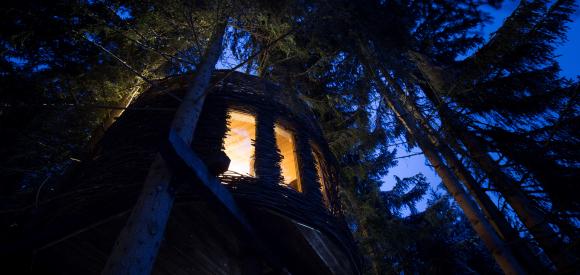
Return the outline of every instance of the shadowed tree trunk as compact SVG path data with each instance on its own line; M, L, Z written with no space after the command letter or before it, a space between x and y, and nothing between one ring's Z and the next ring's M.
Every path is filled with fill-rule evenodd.
M141 193L127 223L120 233L104 269L102 274L150 274L156 258L164 233L174 200L174 196L170 186L173 174L164 160L158 152L151 166ZM175 114L171 127L187 144L191 143L195 129L203 104L212 73L222 51L222 42L225 29L225 20L217 24L205 54L197 69L194 77L181 104Z
M436 107L441 121L444 126L452 135L457 137L466 147L470 156L483 172L484 171L496 188L504 197L514 210L522 222L528 229L559 271L565 271L571 268L575 261L574 257L567 252L562 241L558 236L557 232L549 225L547 216L536 203L528 198L524 192L519 188L517 182L511 177L505 174L501 168L491 157L485 149L486 148L473 133L470 132L456 117L451 109L443 103L438 94L442 93L436 89L447 86L441 82L443 81L441 69L435 66L424 56L418 53L413 53L413 60L430 85L430 87L426 87L425 93Z
M537 273L546 269L518 235L517 231L513 229L503 214L491 200L471 173L460 160L450 146L453 142L453 140L442 138L430 124L413 101L407 96L399 84L389 75L382 69L382 73L391 87L395 89L396 94L406 111L410 113L419 124L423 131L427 133L428 139L445 160L448 166L469 191L499 236L509 245L516 256L521 262L525 263L526 270L531 273Z
M366 252L369 254L370 258L370 262L372 273L378 275L383 274L383 271L380 265L382 259L379 256L374 245L370 244ZM366 224L361 224L361 233L364 238L367 239L369 238L369 233Z

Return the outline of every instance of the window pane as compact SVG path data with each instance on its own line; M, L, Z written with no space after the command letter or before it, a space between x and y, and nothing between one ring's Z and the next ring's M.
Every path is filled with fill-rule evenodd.
M230 159L231 160L230 165L228 170L231 171L246 175L254 175L253 161L254 157L254 147L251 140L255 140L256 122L255 117L251 115L235 111L230 111L229 127L229 131L224 141L225 152Z
M276 125L275 128L276 141L278 149L283 157L281 164L282 175L284 179L284 183L289 186L298 191L301 191L301 187L299 182L298 173L298 167L296 158L295 145L294 137L290 131L283 129L280 125Z
M328 207L329 205L328 195L326 189L326 180L323 171L323 169L320 155L315 151L313 149L312 153L314 157L316 169L320 186L320 188L324 204Z

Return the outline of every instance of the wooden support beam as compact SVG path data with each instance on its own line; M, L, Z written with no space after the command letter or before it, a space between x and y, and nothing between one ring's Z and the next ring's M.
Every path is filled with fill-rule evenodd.
M253 232L249 223L234 200L231 194L221 183L215 176L211 175L208 169L201 159L192 151L190 146L174 131L170 129L168 143L162 151L162 156L178 177L184 177L179 181L185 181L192 184L196 189L200 187L211 195L205 198L214 200L224 207L233 218L248 232Z
M175 175L182 181L192 184L194 188L204 193L206 198L213 206L218 208L217 211L223 211L239 226L249 245L261 256L265 259L272 268L280 271L284 269L280 260L272 250L261 239L253 228L241 209L237 204L228 189L220 182L218 178L211 174L204 163L184 140L179 135L176 131L170 130L168 141L161 152L164 159L170 166Z
M170 184L174 178L170 168L160 154L157 154L150 169L141 193L125 226L121 231L106 264L102 274L124 274L150 274L152 270L160 246L163 239L166 225L170 215L174 200L174 193ZM222 52L222 42L226 26L226 18L222 18L217 24L205 54L185 95L171 123L171 129L176 132L187 144L191 143L209 85L210 80L216 64Z

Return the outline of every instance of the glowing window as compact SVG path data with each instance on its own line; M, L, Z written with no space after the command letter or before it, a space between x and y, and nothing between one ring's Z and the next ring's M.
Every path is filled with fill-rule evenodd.
M240 174L254 176L254 147L251 140L255 140L256 128L256 121L254 116L248 114L235 111L230 111L229 116L229 131L225 138L224 142L225 152L231 161L228 170Z
M298 165L296 156L295 143L293 135L291 132L283 128L279 125L275 125L275 129L276 143L278 148L280 152L283 157L280 164L281 164L282 175L284 179L284 184L300 192L302 191L301 186L299 180L298 169Z
M320 155L317 152L313 151L312 153L314 157L315 161L315 164L319 182L321 194L322 194L323 201L327 207L329 206L328 193L327 195L326 184L326 179L323 172L323 169Z

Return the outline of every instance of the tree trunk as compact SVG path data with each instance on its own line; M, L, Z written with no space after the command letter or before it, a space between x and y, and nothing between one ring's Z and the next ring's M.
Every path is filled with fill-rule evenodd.
M450 144L455 141L442 138L426 119L414 102L407 97L398 83L389 75L384 73L384 69L380 68L390 86L395 89L396 95L406 111L410 113L419 124L423 131L427 134L432 145L440 152L450 169L469 191L497 233L511 248L518 259L522 262L526 263L525 268L530 273L535 273L540 272L546 269L518 235L517 231L513 229L503 214L491 200L471 173L459 159L454 151L450 148ZM447 143L443 143L444 139Z
M573 257L569 255L564 247L564 243L560 239L557 232L549 225L546 215L534 201L530 200L522 190L518 186L515 180L504 173L499 166L483 148L485 148L465 129L459 136L462 142L467 148L471 158L476 162L494 184L493 185L499 191L514 210L522 222L528 229L534 238L559 271L565 271L572 267L575 261Z
M473 228L483 241L486 246L491 252L501 269L507 274L526 274L512 254L508 247L496 234L492 227L478 208L465 191L457 179L443 161L435 149L430 143L425 133L418 128L413 117L406 112L398 98L394 97L376 74L371 65L371 59L364 46L361 49L361 56L367 71L376 82L384 101L393 111L399 120L416 140L425 155L449 191L468 219Z
M368 248L366 252L369 254L370 258L372 274L377 275L383 274L384 273L382 269L380 263L381 263L381 259L376 251L375 252L376 248L372 243L368 245ZM365 223L360 225L361 227L361 234L363 238L367 239L371 236L370 235L366 226L366 221Z
M172 177L171 171L161 155L157 154L147 176L143 189L133 210L125 226L120 233L106 264L102 274L150 274L154 264L164 233L174 200L174 196L170 185ZM183 100L176 113L171 126L186 143L191 143L195 129L203 104L212 73L222 51L222 42L225 29L225 20L217 25L203 59L199 66Z
M528 229L559 271L563 272L569 270L574 264L576 259L565 250L564 244L558 236L557 232L549 225L547 216L536 203L529 199L526 195L518 186L515 180L504 173L497 163L493 160L477 137L472 133L459 121L455 117L452 110L441 101L438 94L442 93L435 88L446 85L439 84L431 87L424 87L425 93L436 107L441 121L446 128L464 144L468 151L470 156L478 165L481 170L485 172L498 191L502 194L514 210L522 222ZM425 80L430 82L432 78L441 79L437 76L431 76L431 72L437 71L439 68L435 66L424 56L414 52L413 56L419 56L419 58L412 58L415 63L424 75Z

